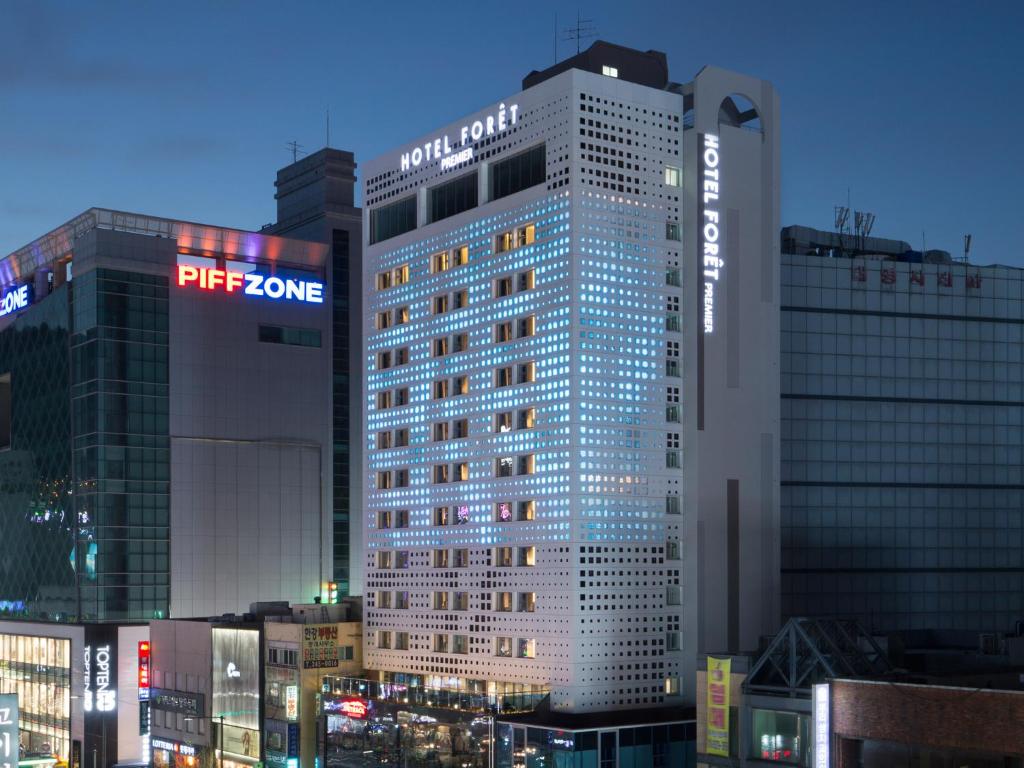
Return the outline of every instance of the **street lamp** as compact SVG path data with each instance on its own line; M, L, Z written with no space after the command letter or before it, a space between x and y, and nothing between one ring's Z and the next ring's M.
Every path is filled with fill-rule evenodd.
M187 722L190 721L219 719L219 731L218 735L219 743L219 750L218 765L223 768L224 744L224 721L225 713L218 714L220 715L206 716L188 716L183 719Z

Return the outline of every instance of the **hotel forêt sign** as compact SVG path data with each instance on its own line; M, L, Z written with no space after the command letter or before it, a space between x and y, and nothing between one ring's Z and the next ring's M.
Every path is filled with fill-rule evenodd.
M445 171L456 167L473 159L473 148L471 144L483 138L500 134L517 123L519 115L519 104L508 105L501 103L495 112L463 125L458 133L452 136L445 134L434 138L403 153L400 158L400 170L404 172L417 168L425 162L440 161L440 170Z
M701 231L703 262L703 309L701 329L704 334L714 333L716 292L721 270L725 267L721 245L720 196L720 154L718 137L711 134L703 134L702 139Z

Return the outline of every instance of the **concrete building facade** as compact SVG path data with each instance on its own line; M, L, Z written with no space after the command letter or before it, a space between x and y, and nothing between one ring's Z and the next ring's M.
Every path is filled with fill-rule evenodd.
M0 261L0 279L12 310L0 317L0 421L0 531L10 547L0 566L0 598L7 613L56 620L143 621L158 617L205 615L241 610L261 597L307 601L320 594L332 574L331 473L331 319L325 245L103 209L91 210Z
M368 162L364 178L365 485L366 666L391 680L501 694L513 688L549 692L557 711L598 711L692 700L695 653L706 643L748 644L776 627L778 611L778 413L777 102L768 83L707 67L689 85L670 84L665 55L598 43L582 55L525 79L523 91Z

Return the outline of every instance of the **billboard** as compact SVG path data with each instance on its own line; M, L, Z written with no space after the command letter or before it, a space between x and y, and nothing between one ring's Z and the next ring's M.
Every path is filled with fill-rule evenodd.
M731 659L719 659L708 656L707 661L707 701L706 724L706 754L729 757L729 719Z
M320 625L304 625L303 630L302 651L303 669L335 668L339 666L338 643L338 628L336 624L324 624Z
M226 724L258 732L260 725L259 717L260 693L259 632L254 629L243 629L215 627L212 631L213 655L213 717L218 718L223 715Z

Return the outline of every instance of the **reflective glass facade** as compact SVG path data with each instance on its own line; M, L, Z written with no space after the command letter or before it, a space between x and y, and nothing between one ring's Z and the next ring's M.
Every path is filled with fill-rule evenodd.
M76 614L76 581L72 558L74 547L74 523L70 444L67 286L60 287L45 301L32 306L15 323L0 331L0 374L7 382L10 404L10 442L0 453L0 537L5 543L5 556L0 559L0 616L15 617L41 613L58 618Z
M499 722L496 729L496 746L495 765L499 768L651 768L687 767L695 765L695 723L687 722L629 727L612 727L602 730L574 731L522 726Z
M0 566L0 606L6 614L65 620L143 620L166 614L168 606L168 483L169 479L167 325L167 280L163 277L100 269L86 272L46 296L37 296L37 303L0 333L0 373L9 379L11 411L10 447L0 452L0 533L17 557Z
M73 329L71 341L75 485L75 510L79 523L75 566L79 578L82 619L95 620L142 620L167 615L169 595L168 553L169 541L168 334L167 277L100 269L80 275L71 285Z
M857 616L868 630L889 631L925 628L1008 632L1024 613L1024 466L1024 280L1019 269L959 265L915 264L785 255L782 274L782 542L783 612L788 616L833 615L840 611Z
M333 485L332 489L333 579L337 586L339 595L350 595L350 493L352 454L350 449L351 417L349 404L352 379L349 362L352 355L350 289L351 234L345 229L334 229L331 234L332 368L332 455Z
M19 698L19 719L23 759L35 755L56 755L65 761L69 757L71 734L71 639L0 634L0 693L16 693Z

